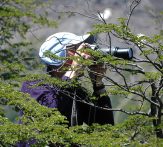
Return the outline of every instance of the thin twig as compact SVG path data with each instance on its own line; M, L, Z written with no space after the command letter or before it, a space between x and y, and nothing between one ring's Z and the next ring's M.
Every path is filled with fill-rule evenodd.
M130 11L128 19L126 25L128 26L132 15L134 11L135 8L140 4L141 0L133 0L130 6ZM135 2L136 2L135 6L133 6ZM132 7L133 7L133 8L132 9Z
M129 115L139 115L150 116L148 113L142 112L141 111L129 112L125 110L120 108L121 109L116 108L118 109L108 108L98 106L93 103L85 101L86 100L81 100L80 97L79 98L76 94L77 98L76 101L79 102L83 103L88 105L102 110L113 111L119 111ZM73 99L73 97L74 96L70 95L70 92L62 90L61 93L66 95L70 98Z
M87 18L90 18L94 20L102 22L101 21L101 20L96 17L92 17L89 15L84 14L80 12L72 11L57 11L52 8L48 8L51 9L53 12L58 13L62 13L60 14L64 13L67 14L65 13L70 14L68 13L77 14L83 16Z
M111 55L111 45L112 47L111 43L111 39L110 32L107 33L109 38L109 43L110 53ZM107 24L105 20L100 13L99 11L98 13L99 17L100 17L104 24Z

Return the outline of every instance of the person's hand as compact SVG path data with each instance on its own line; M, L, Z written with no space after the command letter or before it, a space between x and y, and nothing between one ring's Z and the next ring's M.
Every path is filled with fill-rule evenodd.
M85 52L83 52L83 49L88 48L90 48L90 45L87 43L82 43L78 48L76 51L75 56L79 56L79 55L85 58L86 59L90 58L91 56Z
M72 61L71 66L71 67L65 74L66 77L70 77L68 78L71 79L77 76L79 75L77 74L81 75L81 72L80 74L76 72L78 72L78 69L82 68L81 67L79 64L78 60L80 59L78 57L77 59ZM70 56L73 56L79 57L83 57L85 59L91 58L91 56L85 52L83 52L83 49L91 47L88 45L90 44L84 43L82 43L78 48L75 53L71 52L71 55L70 54L70 51L69 54Z
M76 56L80 56L84 58L84 59L88 59L92 57L91 56L85 52L83 52L83 49L88 48L90 48L90 45L87 43L82 43L78 48L76 51L77 52L73 55ZM79 63L75 60L74 59L71 66L73 67L73 68L77 66L78 66Z

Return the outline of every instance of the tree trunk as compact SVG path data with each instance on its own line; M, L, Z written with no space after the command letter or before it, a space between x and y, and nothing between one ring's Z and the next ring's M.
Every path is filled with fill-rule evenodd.
M161 103L158 101L159 99L156 94L156 90L157 88L155 84L153 82L151 85L152 91L152 95L151 100L155 103L159 104L159 106L154 105L156 104L151 103L151 114L153 118L153 125L155 128L156 136L159 138L163 138L163 133L162 129L158 128L159 126L160 124L161 126L161 117L162 103Z

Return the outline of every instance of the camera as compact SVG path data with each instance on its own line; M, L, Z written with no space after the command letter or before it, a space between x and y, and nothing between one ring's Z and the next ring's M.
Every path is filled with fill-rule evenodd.
M90 47L91 49L99 51L105 55L108 55L109 54L119 58L121 58L129 60L133 58L133 52L132 48L124 48L116 47L106 48L102 48L95 44L97 40L97 36L91 35L90 36L87 40L86 40L83 42L90 44Z
M133 52L132 48L121 48L117 47L105 48L100 48L96 45L92 44L91 46L90 44L90 48L96 51L99 51L105 55L108 55L109 54L119 58L128 59L129 60L133 58Z

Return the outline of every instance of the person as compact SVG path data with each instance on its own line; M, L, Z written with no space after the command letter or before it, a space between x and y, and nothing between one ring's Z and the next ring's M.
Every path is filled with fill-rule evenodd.
M22 86L21 91L25 93L28 93L42 105L46 106L50 108L57 108L62 115L66 116L69 123L68 126L81 125L84 123L90 125L93 123L106 124L110 124L114 125L113 112L100 107L111 108L111 102L109 97L105 95L101 96L102 93L105 93L104 85L101 81L102 77L100 76L96 76L94 72L89 73L90 77L92 77L91 82L92 80L94 90L93 95L97 97L97 102L91 102L88 94L86 90L80 86L80 83L76 88L69 86L66 88L60 88L56 85L57 86L48 85L32 86L38 84L39 80L33 81L25 81ZM77 80L81 73L79 71L83 68L77 60L66 57L81 57L85 60L93 58L87 53L81 50L85 48L90 48L90 44L92 39L92 35L88 34L82 36L78 36L72 33L66 32L60 32L49 36L41 46L39 52L39 56L44 64L46 64L47 68L47 73L51 75L51 77L58 78L62 80L71 81L73 79ZM105 67L102 70L97 67L93 65L89 67L91 71L94 70L102 73L106 71ZM53 55L58 58L51 57L45 53L49 53ZM101 64L99 67L101 68ZM65 67L66 71L64 69Z

